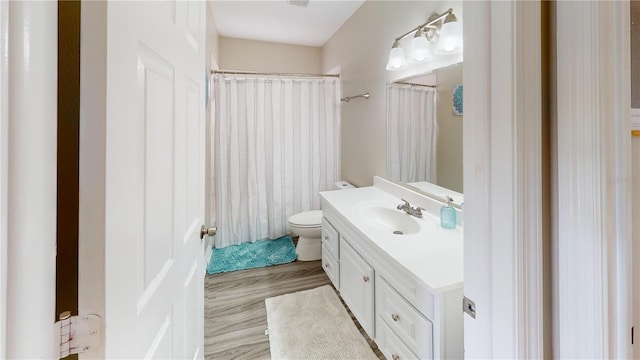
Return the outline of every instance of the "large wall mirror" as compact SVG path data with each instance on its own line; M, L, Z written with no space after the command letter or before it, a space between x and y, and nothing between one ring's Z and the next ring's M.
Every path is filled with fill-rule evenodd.
M463 126L462 89L462 62L434 70L430 72L387 83L387 177L397 182L406 183L419 187L420 183L428 183L463 194L462 130ZM429 191L428 186L422 190Z

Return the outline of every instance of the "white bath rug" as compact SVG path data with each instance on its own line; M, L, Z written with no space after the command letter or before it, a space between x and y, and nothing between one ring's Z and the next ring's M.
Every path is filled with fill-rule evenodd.
M313 289L266 299L265 304L267 313L268 331L270 345L271 359L275 360L284 359L378 359L366 341L359 331L332 288L327 285Z

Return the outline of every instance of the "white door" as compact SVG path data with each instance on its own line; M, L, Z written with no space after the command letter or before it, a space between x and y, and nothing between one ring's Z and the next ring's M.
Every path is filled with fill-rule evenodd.
M106 4L106 80L105 157L105 358L204 358L203 335L204 266L199 233L204 217L204 145L205 23L205 1L175 2L169 1L139 2L111 1Z

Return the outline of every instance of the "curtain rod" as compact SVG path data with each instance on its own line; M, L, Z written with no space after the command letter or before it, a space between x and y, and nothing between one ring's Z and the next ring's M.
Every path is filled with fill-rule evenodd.
M399 82L394 82L389 85L397 84L404 85L416 86L434 88L435 90L436 86L434 85L430 85L413 83L409 82L397 81Z
M338 78L341 76L337 74L314 74L292 73L288 73L266 72L258 72L236 71L214 70L210 70L212 74L219 74L242 75L252 75L275 76L284 76L307 77L333 77Z

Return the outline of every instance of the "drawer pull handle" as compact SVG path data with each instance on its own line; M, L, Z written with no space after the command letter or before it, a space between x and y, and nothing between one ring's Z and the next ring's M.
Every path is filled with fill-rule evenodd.
M399 315L394 313L394 314L391 315L391 316L393 320L394 321L398 321L399 319Z
M395 354L392 354L392 359L394 360L398 360L400 359L399 355Z
M364 282L368 282L369 281L369 277L365 275L364 277L363 275L363 280Z

